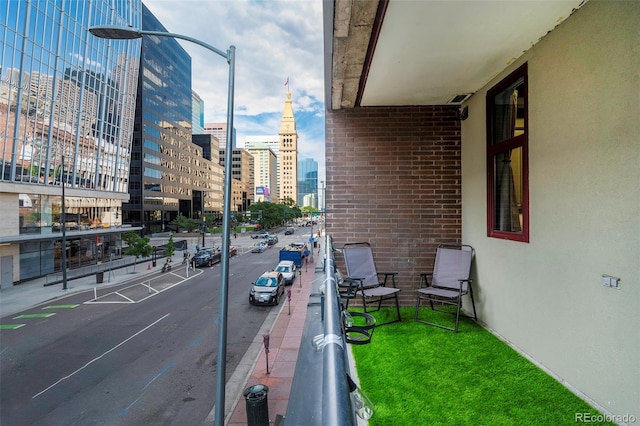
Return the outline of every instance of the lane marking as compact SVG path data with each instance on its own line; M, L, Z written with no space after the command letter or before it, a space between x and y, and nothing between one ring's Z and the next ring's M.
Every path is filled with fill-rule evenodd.
M0 330L12 330L20 328L26 325L27 324L3 324L1 325L0 326Z
M129 303L135 303L132 299L122 294L117 291L116 290L115 294L129 301Z
M50 309L72 309L80 305L78 304L63 304L61 305L50 305L42 308L43 310Z
M183 279L160 289L156 289L147 284L150 280L148 280L125 287L117 291L107 293L95 299L84 302L84 304L131 304L140 303L152 297L176 286L182 284L199 275L205 272L201 269L196 269L190 277L183 277L179 275L170 273L172 275ZM138 287L139 285L154 291L146 296L138 300L134 300L119 292ZM127 301L106 301L100 300L115 295Z
M168 365L155 376L144 386L141 394L128 406L119 413L120 416L122 416L134 405L142 398L151 384L156 380L167 372L171 368L175 364L171 361Z
M144 328L105 352L99 356L90 361L83 366L68 375L63 377L48 387L34 395L31 399L34 399L47 391L51 389L63 381L68 379L89 366L95 362L99 360L111 352L115 350L129 341L169 316L171 314L167 312L167 314L150 324Z
M41 318L47 318L57 314L53 313L40 313L38 314L25 314L12 318L15 319L22 319Z

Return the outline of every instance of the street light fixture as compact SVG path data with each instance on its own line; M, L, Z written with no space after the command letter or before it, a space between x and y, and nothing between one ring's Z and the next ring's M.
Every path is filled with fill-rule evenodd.
M231 45L228 50L224 52L200 40L184 35L169 32L141 30L130 27L112 26L95 26L89 28L89 32L98 38L115 39L135 39L140 38L144 35L182 39L199 45L226 59L229 66L228 97L227 112L227 133L225 155L225 172L223 202L223 220L221 266L221 280L219 326L217 356L217 367L215 413L215 425L224 425L226 352L227 339L228 290L229 268L230 227L231 190L232 176L231 170L232 156L234 80L235 66L235 46Z

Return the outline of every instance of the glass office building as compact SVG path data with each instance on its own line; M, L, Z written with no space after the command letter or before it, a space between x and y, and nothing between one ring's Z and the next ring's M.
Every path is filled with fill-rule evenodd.
M123 231L121 205L129 199L129 167L141 41L103 40L90 35L88 28L94 25L120 25L140 28L142 4L140 0L96 0L90 1L38 0L0 1L0 213L4 221L0 231L0 280L3 287L36 277L54 274L62 269L62 234L66 233L66 255L69 269L108 260L120 255L120 236Z
M145 35L142 40L142 45L135 128L133 140L129 187L130 203L123 205L125 222L143 228L143 233L148 234L172 230L172 222L179 214L189 218L202 214L202 193L205 193L205 210L209 211L209 204L215 202L209 194L215 192L214 171L220 166L204 157L202 148L192 142L192 119L191 58L174 38ZM142 9L142 30L167 32L167 30L143 4Z
M307 202L305 205L305 197L309 198L310 197L315 200L317 198L318 190L318 162L312 159L304 159L298 161L298 199L297 201L300 206L310 205L313 203Z

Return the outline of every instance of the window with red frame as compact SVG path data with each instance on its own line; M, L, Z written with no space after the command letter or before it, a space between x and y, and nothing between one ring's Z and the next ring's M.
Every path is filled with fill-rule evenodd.
M524 242L529 242L528 152L528 121L527 108L528 100L527 65L524 64L487 92L487 236Z

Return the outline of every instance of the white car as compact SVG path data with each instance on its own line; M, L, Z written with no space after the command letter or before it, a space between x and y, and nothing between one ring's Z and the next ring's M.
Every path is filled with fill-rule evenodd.
M278 265L276 266L275 271L279 272L283 275L286 285L292 284L294 282L296 269L295 265L293 261L280 261Z
M266 242L264 241L259 241L259 242L255 244L255 245L251 251L253 253L260 253L264 252L267 248L268 247Z

